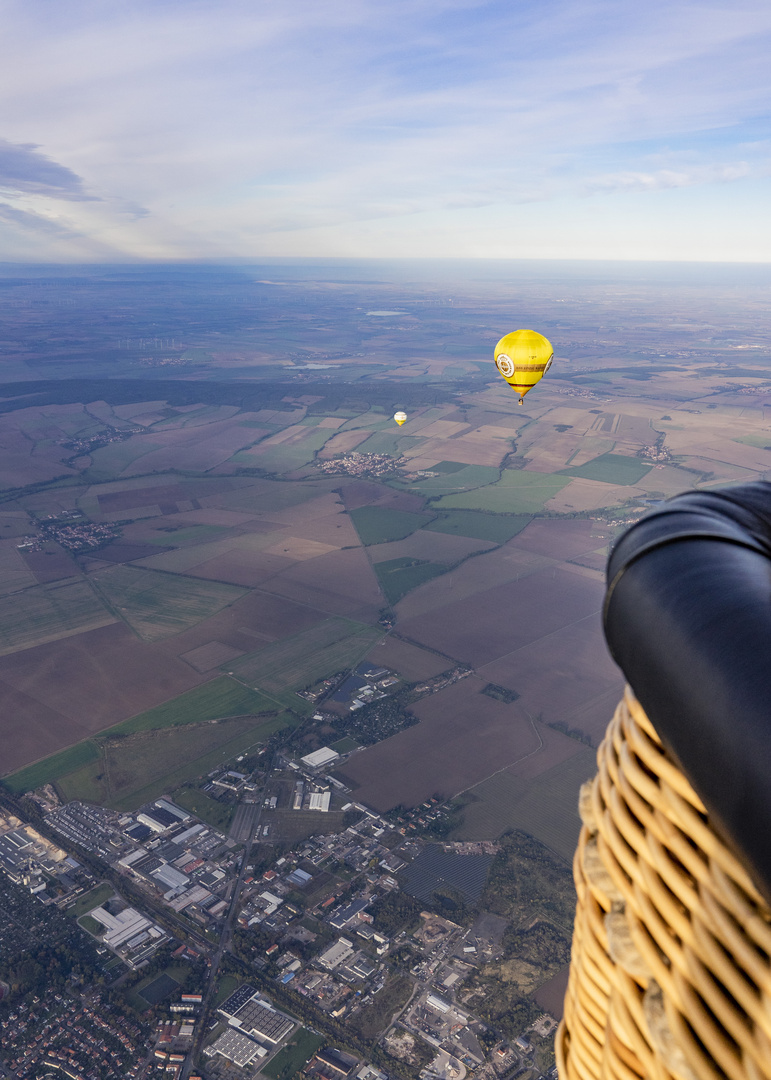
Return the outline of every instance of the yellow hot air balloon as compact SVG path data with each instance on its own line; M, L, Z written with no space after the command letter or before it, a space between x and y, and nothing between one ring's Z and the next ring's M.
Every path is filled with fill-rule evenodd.
M526 329L520 329L504 336L496 345L494 354L496 366L503 377L520 395L520 404L523 404L524 395L537 384L551 365L553 354L553 346L541 333Z
M397 424L401 427L407 420L407 415L405 411L400 410L395 412L393 418Z

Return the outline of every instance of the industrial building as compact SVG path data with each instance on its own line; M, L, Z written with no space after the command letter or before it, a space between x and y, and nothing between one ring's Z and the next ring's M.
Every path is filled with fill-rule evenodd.
M340 755L329 747L323 747L301 758L301 763L310 769L318 769L330 764L339 759Z
M263 1043L268 1043L274 1046L281 1042L293 1029L294 1022L268 1005L253 987L247 986L240 988L223 1003L219 1010L228 1020L230 1025L246 1035Z
M355 950L351 942L342 937L319 956L318 963L330 970L335 968L352 956Z
M240 1068L244 1068L256 1060L267 1056L267 1050L262 1046L236 1029L231 1027L220 1036L211 1046L211 1054L219 1054L231 1061Z

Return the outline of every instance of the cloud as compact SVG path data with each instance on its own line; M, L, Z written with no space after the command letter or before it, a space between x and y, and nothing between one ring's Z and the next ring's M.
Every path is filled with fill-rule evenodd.
M429 217L466 251L469 237L459 223L484 208L503 207L525 220L537 204L573 201L579 213L608 204L620 192L640 194L652 206L662 193L697 187L710 190L718 214L722 187L731 181L748 184L767 175L771 150L762 139L771 87L771 9L766 0L738 0L729 12L723 0L517 0L291 0L116 0L107 8L98 0L74 0L41 20L35 0L6 0L0 55L0 100L7 98L5 142L0 142L0 184L25 210L55 222L66 199L67 227L136 258L281 254L282 237L296 249L307 231L310 254L325 254L317 245L338 233L350 248L357 224L388 220L405 253L425 254L419 223Z
M591 177L584 181L582 186L584 194L593 195L632 192L648 192L716 183L729 183L749 177L752 170L747 162L715 165L693 168L689 170L661 169L654 172L621 172Z
M92 201L94 197L84 192L82 179L71 170L39 152L39 147L32 143L13 143L0 138L0 188L11 193L23 193L76 201Z

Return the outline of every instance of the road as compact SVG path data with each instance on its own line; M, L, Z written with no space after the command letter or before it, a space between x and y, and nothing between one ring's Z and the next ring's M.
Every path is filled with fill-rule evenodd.
M180 1074L180 1080L188 1080L194 1064L200 1055L205 1037L208 1032L219 967L223 956L230 946L233 921L236 915L241 891L256 832L259 826L264 795L267 785L267 780L255 802L242 804L234 821L239 820L239 833L243 835L244 848L238 873L232 890L228 912L223 924L219 941L212 955L206 987L203 992L202 1008L197 1023L193 1050L187 1057ZM241 814L248 807L250 814ZM269 770L266 776L270 776Z

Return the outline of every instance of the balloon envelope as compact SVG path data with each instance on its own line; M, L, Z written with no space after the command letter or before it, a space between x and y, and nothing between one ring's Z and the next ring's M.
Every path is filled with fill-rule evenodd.
M526 393L536 385L551 365L553 350L551 343L540 333L525 329L520 329L504 336L496 345L494 354L496 366L503 377L520 395L520 402Z
M403 411L399 410L394 414L393 418L398 425L401 426L406 422L407 418L407 414Z

